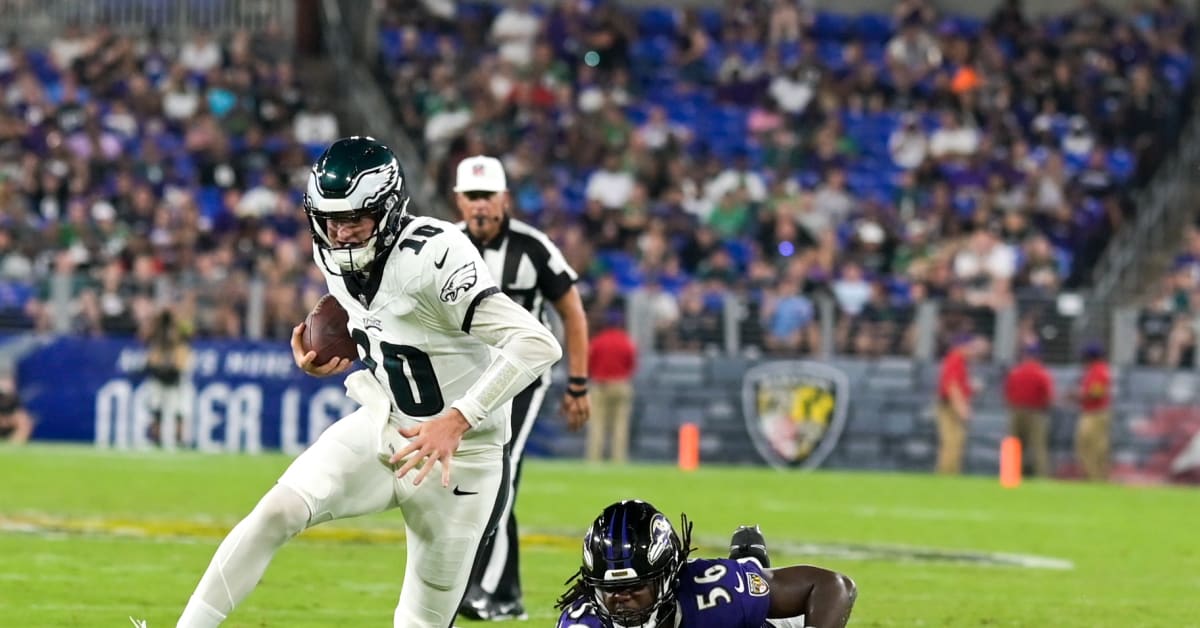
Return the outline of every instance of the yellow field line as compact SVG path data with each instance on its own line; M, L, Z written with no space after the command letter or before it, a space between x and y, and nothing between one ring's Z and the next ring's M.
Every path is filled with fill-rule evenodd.
M223 538L231 528L232 524L210 521L178 519L164 520L109 517L66 517L27 513L14 515L0 515L0 532L21 533L97 535L143 538ZM406 537L404 529L378 527L368 528L324 525L306 529L300 537L308 540L356 543L402 543ZM541 546L574 548L580 540L573 536L539 533L521 534L522 543Z
M214 521L176 519L164 520L105 517L66 517L35 513L0 515L0 533L66 534L165 539L222 539L233 525ZM782 541L769 543L773 551L791 556L816 556L849 560L870 560L896 562L942 563L1058 570L1069 570L1075 567L1071 561L1059 558L1020 554L969 551L907 546L841 543L812 543ZM406 538L402 527L354 527L334 525L322 525L305 530L299 537L309 541L343 543L380 544L401 544ZM580 535L547 532L521 533L521 545L575 550L579 547ZM712 552L722 556L726 550L723 539L708 538L695 540L705 554Z

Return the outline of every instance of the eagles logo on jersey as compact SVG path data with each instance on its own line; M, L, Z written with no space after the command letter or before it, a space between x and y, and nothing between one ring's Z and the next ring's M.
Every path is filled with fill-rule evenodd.
M457 301L461 295L465 294L477 283L478 273L475 263L471 261L457 269L446 281L440 290L440 299L447 304Z
M379 254L393 244L401 228L409 200L401 167L391 150L371 137L353 136L334 142L313 165L303 202L314 241L319 249L321 262L329 273L335 275L367 270ZM354 221L365 217L373 218L374 226L369 237L363 241L344 245L334 240L329 231L330 221Z

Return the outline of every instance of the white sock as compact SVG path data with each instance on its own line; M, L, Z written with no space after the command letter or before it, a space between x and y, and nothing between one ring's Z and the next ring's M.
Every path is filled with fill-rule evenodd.
M177 628L216 628L226 617L257 585L276 551L288 540L305 528L309 519L309 511L304 501L294 490L277 484L262 499L251 513L236 526L222 541L177 624Z

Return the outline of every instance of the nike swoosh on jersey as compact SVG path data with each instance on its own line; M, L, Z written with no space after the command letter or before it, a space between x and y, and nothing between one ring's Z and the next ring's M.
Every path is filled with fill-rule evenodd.
M458 496L471 495L475 495L479 492L462 491L457 484L453 490L453 494Z
M439 261L434 262L435 268L439 269L443 268L448 255L448 250L443 253L443 255Z

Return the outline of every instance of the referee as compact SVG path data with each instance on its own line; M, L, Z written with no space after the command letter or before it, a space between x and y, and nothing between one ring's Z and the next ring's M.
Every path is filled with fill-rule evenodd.
M551 303L564 322L569 370L568 386L560 406L571 430L578 430L589 418L589 400L587 394L588 334L586 318L579 294L574 284L577 278L552 240L538 230L507 215L509 203L505 174L499 160L486 155L466 158L458 165L454 191L464 230L474 244L501 290L545 323L545 304ZM519 483L523 450L544 399L549 373L513 398L511 436L509 450L512 485L500 494L505 501L495 535L486 536L478 553L460 612L466 618L486 620L525 619L520 583L517 526L513 508Z

